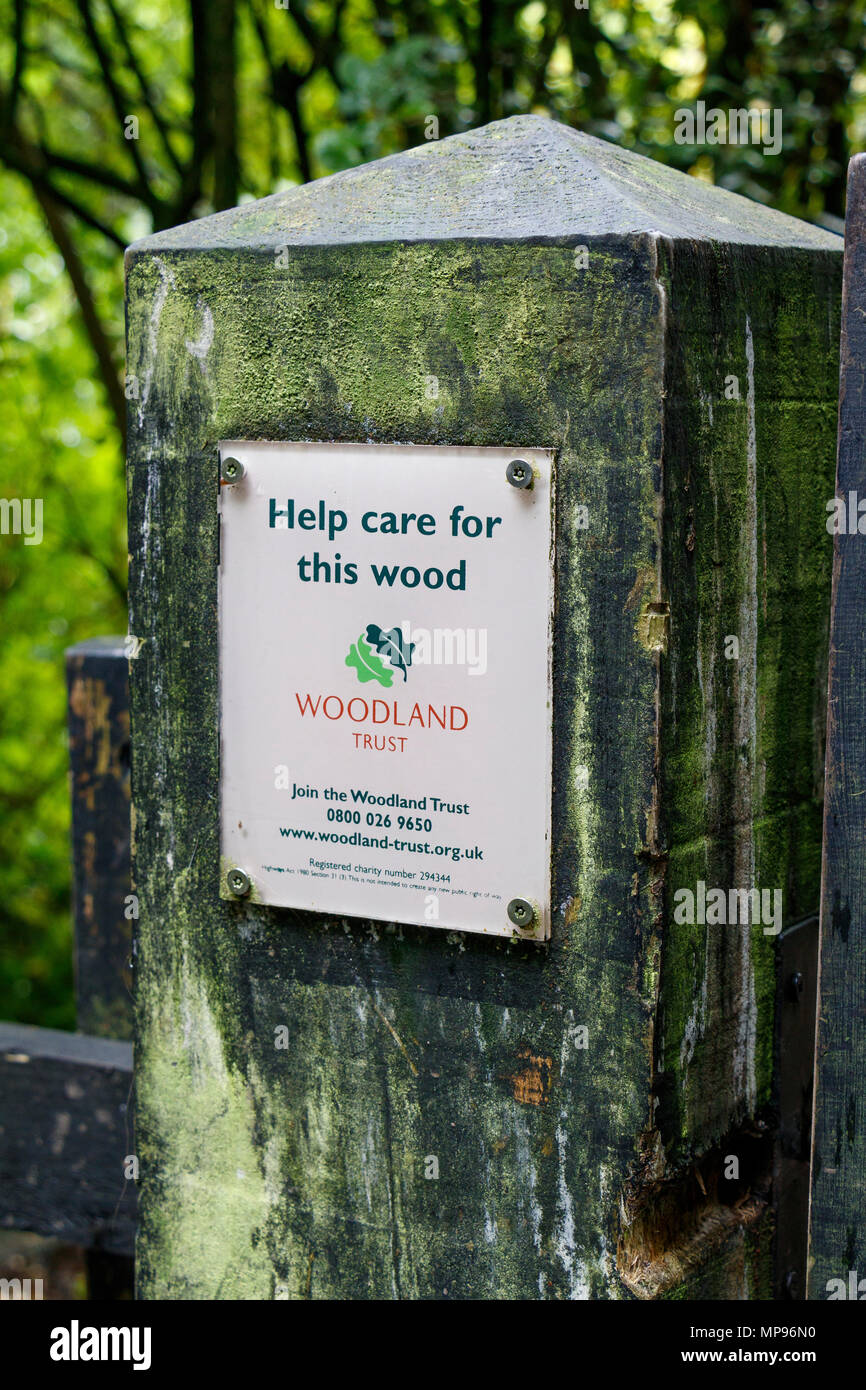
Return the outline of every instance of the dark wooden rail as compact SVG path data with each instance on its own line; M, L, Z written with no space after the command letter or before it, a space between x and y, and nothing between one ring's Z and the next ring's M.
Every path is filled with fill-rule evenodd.
M131 1255L134 1238L136 1199L135 1183L124 1178L125 1158L132 1153L132 1044L16 1024L0 1024L0 1177L0 1226L46 1234L83 1246L117 1254Z
M101 638L68 649L67 662L77 1022L82 1032L73 1034L12 1023L0 1024L0 1226L60 1238L86 1248L90 1298L130 1296L137 1199L133 1170L131 1002L132 924L137 908L130 881L128 660L124 638Z

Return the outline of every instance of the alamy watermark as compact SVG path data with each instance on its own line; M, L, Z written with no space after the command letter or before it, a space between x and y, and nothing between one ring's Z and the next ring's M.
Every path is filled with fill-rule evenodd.
M134 1370L148 1370L151 1364L151 1328L144 1327L81 1326L77 1319L72 1319L69 1326L58 1326L51 1330L50 1358L54 1361L122 1361L131 1362Z
M717 108L707 110L705 101L698 100L695 110L680 108L675 111L674 142L680 145L763 145L762 154L777 155L782 149L782 111L778 108L734 108L727 111Z
M23 535L25 545L40 545L43 538L43 499L0 498L0 534Z
M827 516L826 525L827 532L832 535L839 534L847 535L866 534L866 497L860 498L855 490L850 490L846 497L834 497L826 503Z
M486 628L432 628L415 627L409 619L404 619L399 625L406 644L412 646L412 665L425 665L466 667L469 676L480 676L486 674L488 667L488 632Z
M695 892L689 888L676 889L674 893L674 922L678 924L699 925L762 925L764 935L776 936L782 929L782 889L734 888L728 889L708 888L704 881L698 881Z
M828 1301L849 1300L856 1301L866 1301L866 1278L860 1279L856 1270L848 1270L847 1282L841 1278L836 1278L828 1280L825 1286L827 1293Z
M43 1279L16 1278L0 1278L0 1301L17 1301L44 1300Z

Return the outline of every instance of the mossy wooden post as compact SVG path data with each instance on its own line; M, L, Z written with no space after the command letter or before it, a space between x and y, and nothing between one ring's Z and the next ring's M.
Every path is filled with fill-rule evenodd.
M841 243L837 238L546 120L520 116L147 238L128 251L131 630L142 646L131 666L135 880L141 904L137 966L137 1132L141 1170L140 1295L149 1298L480 1298L759 1297L771 1295L770 1140L773 1119L775 938L758 925L711 927L674 921L674 893L698 884L783 889L786 924L817 909L830 550L823 521L833 475ZM328 440L537 446L557 450L552 940L542 946L223 902L218 893L217 441ZM283 621L279 597L270 595L276 641Z

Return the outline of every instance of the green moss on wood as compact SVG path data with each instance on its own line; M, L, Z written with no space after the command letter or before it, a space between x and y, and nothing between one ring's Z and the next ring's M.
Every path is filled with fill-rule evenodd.
M658 1062L659 1122L672 1155L697 1151L772 1103L776 942L759 927L677 925L672 921L673 894L680 887L753 885L782 890L785 926L818 910L825 690L831 548L825 531L826 501L833 491L839 268L838 256L676 247L668 256L669 344L665 476L665 567L675 635L663 673L661 778L668 851ZM725 383L733 374L739 381L739 399L725 399ZM740 643L738 658L725 659L725 640L734 635Z

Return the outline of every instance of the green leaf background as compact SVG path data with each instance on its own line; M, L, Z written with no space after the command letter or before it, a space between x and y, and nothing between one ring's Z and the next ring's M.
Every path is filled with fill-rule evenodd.
M357 672L360 682L365 683L374 680L387 689L392 685L393 677L393 672L387 669L379 657L365 640L363 634L358 637L357 643L351 645L345 664L354 668Z

